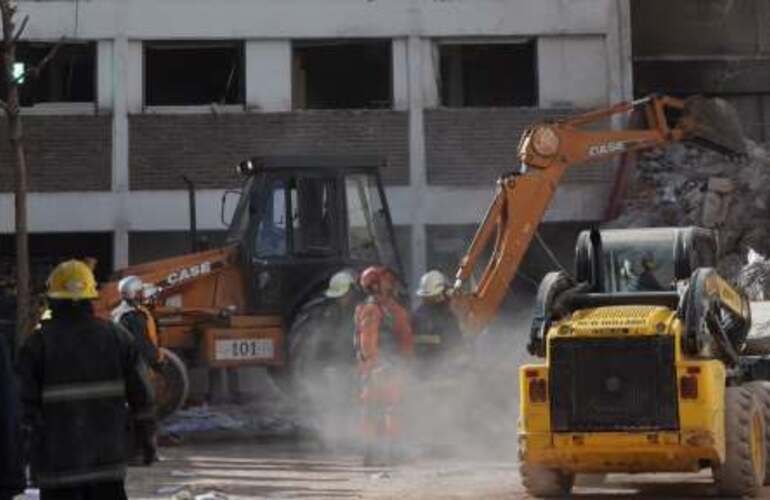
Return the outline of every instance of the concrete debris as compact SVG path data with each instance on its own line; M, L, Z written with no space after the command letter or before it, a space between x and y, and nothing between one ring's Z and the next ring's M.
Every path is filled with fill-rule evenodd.
M750 247L761 254L770 255L770 192L766 188L770 182L770 153L762 146L747 140L748 159L731 159L717 153L684 144L676 144L664 149L657 149L641 154L620 216L606 225L610 227L643 227L696 225L716 229L719 235L720 251L720 272L730 280L735 280L744 264L746 253Z
M746 293L749 299L753 301L765 301L770 300L770 262L759 253L750 248L747 257L747 263L741 270L737 277L736 282Z

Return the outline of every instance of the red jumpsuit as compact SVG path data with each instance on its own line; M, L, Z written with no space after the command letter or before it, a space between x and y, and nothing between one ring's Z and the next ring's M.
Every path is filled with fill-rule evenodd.
M404 361L412 355L414 343L413 334L407 310L391 298L376 299L371 297L356 308L355 317L360 374L363 381L360 398L363 406L363 430L367 436L392 439L397 437L398 431L396 412L401 399L403 380Z

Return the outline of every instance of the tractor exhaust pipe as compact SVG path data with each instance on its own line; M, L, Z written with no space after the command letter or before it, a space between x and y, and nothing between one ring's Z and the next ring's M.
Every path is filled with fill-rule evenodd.
M197 219L196 192L195 185L193 181L185 175L183 175L182 179L187 186L188 194L189 217L190 227L190 244L191 252L194 253L198 251Z

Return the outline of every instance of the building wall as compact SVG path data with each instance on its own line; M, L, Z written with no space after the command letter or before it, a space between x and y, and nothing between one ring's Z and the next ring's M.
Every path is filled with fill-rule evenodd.
M408 117L405 112L365 110L331 110L275 113L257 113L221 115L161 115L151 114L130 116L130 185L132 190L179 189L182 174L189 176L200 188L228 188L239 184L234 167L239 161L252 156L288 155L370 155L385 158L389 166L382 171L385 182L393 184L408 184Z
M29 116L24 118L23 129L25 149L28 166L28 185L31 192L71 191L75 187L80 191L109 191L111 176L111 116ZM13 154L8 140L1 140L0 147L0 192L11 192L14 186L12 162ZM7 137L7 129L4 119L0 123L0 137Z
M38 232L107 230L114 234L114 264L119 267L129 263L130 234L185 231L188 223L186 196L179 176L186 174L199 184L198 211L200 230L220 230L219 203L222 188L235 182L229 169L246 155L280 153L361 153L387 156L390 165L384 173L400 243L409 246L409 268L413 276L427 268L426 229L429 225L470 225L478 223L494 191L494 177L515 167L515 149L521 129L532 120L602 105L631 97L629 0L456 0L449 2L401 0L378 1L360 0L229 0L217 2L181 2L174 0L21 1L20 12L31 16L25 35L31 40L54 41L64 36L73 40L97 41L97 96L92 106L38 106L26 111L33 191L29 201L31 230ZM292 44L298 40L356 38L392 39L392 110L300 112L292 109ZM236 106L147 107L144 101L143 42L150 40L240 40L244 45L245 102ZM481 109L449 109L439 106L440 67L436 53L440 43L514 43L535 39L537 52L537 104L531 108ZM559 190L546 220L598 220L604 213L611 177L594 169L570 175ZM12 197L0 192L0 232L13 232ZM0 190L8 186L7 169L0 169Z

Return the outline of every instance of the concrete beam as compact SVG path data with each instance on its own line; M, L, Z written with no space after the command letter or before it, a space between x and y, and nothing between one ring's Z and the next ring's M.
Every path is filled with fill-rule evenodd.
M602 34L607 26L608 7L615 0L484 0L462 1L408 0L297 0L277 2L273 0L233 0L215 2L199 0L103 0L79 3L77 22L74 16L74 1L53 1L41 2L20 2L21 13L30 15L32 21L25 35L30 39L56 39L62 36L90 39L112 38L117 33L130 39L265 38L366 37L441 36L477 36L536 35L544 33L577 34Z
M152 231L185 230L189 227L188 196L185 190L169 191L130 191L125 194L125 202L115 193L103 192L29 193L29 208L30 230L34 232L93 232L114 231L117 227L127 231ZM450 225L479 224L494 194L494 187L460 188L430 186L418 191L410 187L387 187L387 194L395 225L414 225L418 206L424 212L419 215L420 223L431 225ZM545 219L546 222L574 221L600 221L604 212L609 191L609 184L563 184L558 190ZM220 204L223 190L200 190L197 195L198 225L201 230L220 230L224 228L220 220ZM13 233L13 195L4 192L0 197L0 233ZM229 203L231 209L235 203Z

